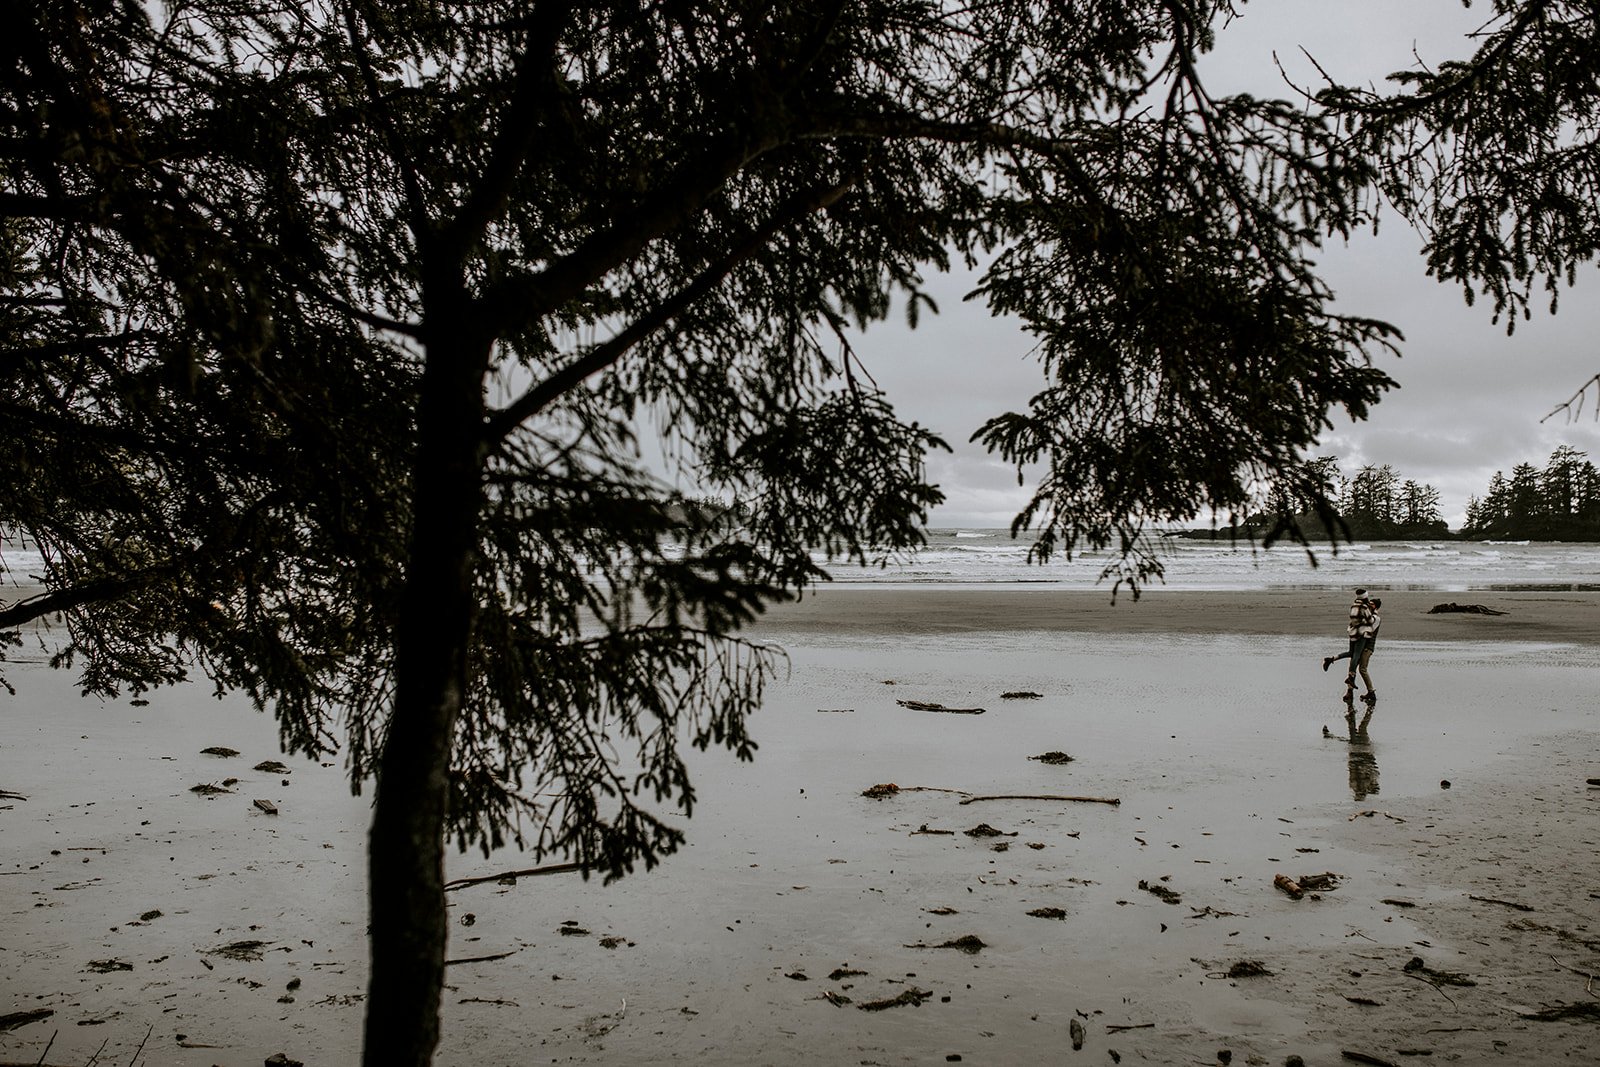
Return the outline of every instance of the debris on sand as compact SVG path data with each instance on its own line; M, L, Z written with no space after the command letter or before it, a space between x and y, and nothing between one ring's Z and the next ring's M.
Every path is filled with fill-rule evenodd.
M211 746L201 750L201 754L210 755L223 758L229 758L239 756L239 751L223 746Z
M1030 756L1028 759L1050 765L1063 765L1074 761L1074 757L1065 752L1057 750L1053 750L1036 756Z
M919 989L913 986L908 988L895 997L873 1001L864 1002L856 1005L859 1010L868 1011L879 1011L900 1006L920 1006L923 1001L933 997L933 992Z
M1043 694L1037 692L1022 690L1005 692L1001 694L1001 699L1013 700L1014 699L1042 699Z
M1518 1012L1518 1017L1538 1021L1588 1020L1600 1022L1600 1001L1590 1001L1562 1004L1532 1012Z
M1151 882L1142 879L1138 884L1138 888L1151 894L1169 905L1176 905L1181 903L1181 895L1168 887L1157 882Z
M133 964L117 959L100 960L92 961L84 969L98 973L108 973L120 971L133 971Z
M989 795L967 796L958 803L965 805L976 802L993 801L1018 800L1098 803L1116 806L1120 804L1120 798L1048 794L1003 794L1001 795Z
M1306 892L1321 892L1328 891L1338 888L1339 876L1332 872L1326 872L1318 874L1302 875L1296 880L1300 888Z
M265 814L275 816L279 814L277 806L270 800L257 798L253 802L253 806L260 810Z
M252 769L259 772L274 774L286 774L291 773L291 769L282 762L269 760L257 764Z
M941 916L946 916L958 914L958 910L947 906L941 906L924 910L929 914Z
M1016 831L1008 834L984 822L962 832L967 836L975 838L985 838L1007 836L1017 836Z
M206 955L214 955L241 961L260 961L263 957L263 949L271 943L260 940L239 940L211 950Z
M1300 899L1304 892L1298 883L1288 876L1280 873L1274 876L1274 885L1293 899Z
M1084 1027L1078 1019L1074 1018L1070 1020L1069 1033L1073 1050L1078 1051L1082 1049L1086 1036Z
M0 1032L5 1032L35 1022L40 1021L55 1014L54 1010L41 1008L0 1015Z
M1235 979L1271 976L1275 973L1265 967L1261 962L1253 960L1238 960L1224 969L1207 971L1206 977L1216 979ZM1217 965L1196 959L1195 962L1208 967L1213 967Z
M955 949L970 954L975 954L989 946L974 935L969 934L937 944L918 943L902 946L907 948L926 949Z
M837 1007L842 1007L851 1003L853 999L845 995L834 991L824 990L817 999L825 1000Z
M877 799L895 795L900 791L900 787L893 783L880 783L872 786L862 792L861 796Z
M212 783L203 783L190 787L189 791L198 795L209 796L229 793L232 791Z
M908 700L898 700L897 704L908 709L918 711L976 715L986 713L986 709L980 708L955 708L936 703Z
M850 977L865 976L869 973L863 970L845 967L834 969L828 976L829 981L838 981Z
M1420 957L1412 957L1402 968L1404 973L1420 977L1435 985L1444 984L1465 987L1473 987L1477 985L1476 981L1461 973L1439 970L1428 967Z
M1492 616L1509 615L1508 611L1489 608L1480 604L1461 605L1453 602L1438 604L1428 610L1428 614L1453 613L1465 613Z
M1058 907L1048 906L1034 909L1027 912L1029 916L1049 919L1064 920L1067 916L1065 910Z
M923 822L918 829L910 832L911 836L924 835L954 835L955 831L951 830L935 829L929 828L927 824Z

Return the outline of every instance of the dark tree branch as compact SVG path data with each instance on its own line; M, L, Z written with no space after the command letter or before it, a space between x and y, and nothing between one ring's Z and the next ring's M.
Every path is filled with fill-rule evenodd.
M0 609L0 628L16 627L48 615L71 610L88 604L120 599L138 590L170 580L176 572L175 568L162 567L130 576L103 578L65 589L47 592L23 599Z
M750 232L723 256L706 266L694 280L618 333L560 369L489 418L484 429L485 441L492 447L497 446L517 426L550 405L593 374L608 367L637 344L649 337L720 284L735 268L765 248L777 233L803 216L836 203L855 182L854 178L834 185L808 190L788 199L767 222Z

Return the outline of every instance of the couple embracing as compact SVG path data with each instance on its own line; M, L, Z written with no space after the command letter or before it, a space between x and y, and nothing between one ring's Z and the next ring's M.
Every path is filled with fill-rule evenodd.
M1346 701L1353 697L1358 669L1367 691L1362 698L1366 703L1375 703L1376 695L1368 670L1381 620L1379 613L1381 598L1366 598L1367 589L1357 589L1349 614L1347 633L1349 644L1348 650L1338 655L1324 658L1322 662L1323 671L1327 671L1334 662L1343 659L1350 660L1346 681Z

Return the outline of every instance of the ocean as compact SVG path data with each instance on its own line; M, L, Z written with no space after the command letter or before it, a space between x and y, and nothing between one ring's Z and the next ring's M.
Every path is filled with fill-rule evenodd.
M1567 589L1600 590L1600 543L1438 541L1434 542L1360 542L1340 546L1336 555L1326 544L1314 548L1315 566L1303 548L1283 544L1266 551L1245 543L1166 537L1156 543L1165 578L1151 587L1209 590L1314 589L1366 586L1374 589L1460 591L1479 589ZM831 564L834 581L909 584L989 584L1046 583L1068 588L1110 587L1099 577L1114 555L1109 552L1084 552L1068 560L1058 554L1045 564L1027 562L1028 538L1014 539L1006 529L934 529L924 550L878 569Z
M1171 537L1157 541L1166 577L1150 587L1193 590L1313 589L1365 586L1376 589L1457 591L1478 590L1600 590L1600 543L1426 541L1418 542L1360 542L1340 546L1336 555L1325 544L1314 549L1315 567L1303 549L1283 544L1266 551L1243 543ZM1110 588L1100 575L1112 558L1111 552L1081 552L1069 560L1058 554L1046 564L1028 563L1026 537L1014 540L1006 529L938 529L931 530L925 548L881 567L864 567L817 558L837 583L980 585L1049 584L1064 588ZM0 583L9 584L39 570L38 553L7 546L0 553Z

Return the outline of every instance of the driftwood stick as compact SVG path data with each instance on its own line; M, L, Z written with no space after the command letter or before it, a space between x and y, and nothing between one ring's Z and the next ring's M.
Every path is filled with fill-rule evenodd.
M495 961L514 955L518 950L511 950L504 952L480 956L454 959L444 961L446 966L470 963Z
M1396 1067L1395 1063L1365 1053L1349 1050L1341 1050L1342 1057L1353 1062L1369 1065L1373 1067Z
M1117 1033L1130 1030L1148 1028L1154 1028L1155 1023L1144 1023L1142 1024L1109 1024L1105 1026L1106 1033Z
M445 884L444 891L450 891L488 882L497 882L504 879L514 879L524 877L576 872L584 869L582 865L577 863L564 863L502 872L483 876L453 880Z
M0 799L26 801L28 798L22 794L6 790L0 790Z
M55 1014L54 1009L40 1008L0 1015L0 1032L8 1031L30 1023L42 1020Z
M1496 904L1519 911L1526 912L1532 912L1536 910L1534 907L1520 903L1494 898L1490 898L1473 895L1469 895L1469 899L1480 902Z
M897 704L911 710L930 712L939 712L957 714L984 714L987 709L979 708L958 708L948 707L941 704L911 700L897 700Z
M1009 795L976 795L966 797L958 802L962 805L980 801L1011 800L1027 800L1094 803L1113 805L1120 805L1120 798L1071 795L1041 794L1029 794Z

